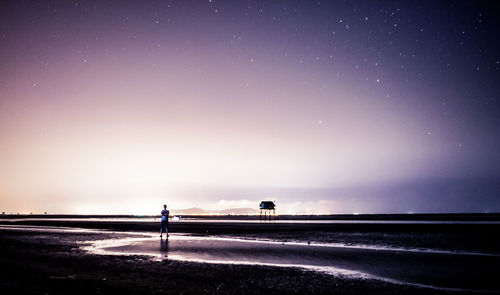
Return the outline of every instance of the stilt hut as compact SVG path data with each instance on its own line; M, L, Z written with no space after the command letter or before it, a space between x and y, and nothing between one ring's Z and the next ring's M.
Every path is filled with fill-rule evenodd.
M264 220L267 220L268 218L270 221L272 216L275 220L276 218L276 207L275 202L271 201L262 201L259 206L260 210L260 219L261 221L264 214Z

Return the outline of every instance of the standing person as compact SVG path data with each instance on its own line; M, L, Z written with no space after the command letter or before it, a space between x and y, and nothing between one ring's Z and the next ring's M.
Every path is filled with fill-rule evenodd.
M160 235L161 239L162 237L163 232L165 232L168 239L168 224L169 210L167 210L167 206L166 204L162 206L165 208L161 211L161 226Z

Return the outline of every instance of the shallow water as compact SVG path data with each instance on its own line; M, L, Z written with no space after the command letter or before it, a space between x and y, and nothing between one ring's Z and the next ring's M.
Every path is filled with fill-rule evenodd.
M181 218L177 220L172 220L169 222L178 223L188 222L201 223L207 223L211 222L224 223L260 223L283 224L500 224L500 221L494 220L489 221L479 220L353 220L347 219L343 220L339 219L331 220L306 220L302 219L270 220L246 219L239 219L195 218ZM75 221L108 222L158 222L160 218L147 218L139 217L135 218L127 217L91 218L82 217L72 218L38 218L2 218L2 221L9 222L36 221Z
M500 292L500 281L497 280L496 269L500 262L500 255L491 253L457 252L445 250L421 249L397 249L392 247L372 245L354 245L325 243L321 244L296 241L281 242L255 239L248 240L240 238L191 236L187 234L172 234L168 241L150 233L138 232L114 232L116 234L124 234L123 238L84 242L84 249L96 254L115 255L148 255L157 260L169 259L213 263L265 265L287 267L300 267L306 269L365 278L374 278L396 283L407 283L425 287L455 290L464 290L484 292L491 291ZM64 227L21 225L0 225L0 230L15 230L39 232L97 233L110 232L105 230Z
M156 237L98 241L86 249L98 254L141 255L150 255L159 260L168 259L216 263L252 264L291 267L302 267L308 269L325 271L336 274L342 274L370 278L377 278L393 282L406 283L435 288L467 290L500 290L500 285L497 281L494 270L500 263L500 256L465 253L396 250L384 248L351 247L324 245L309 245L305 243L281 243L265 241L254 241L226 238L214 238L173 235L167 240Z

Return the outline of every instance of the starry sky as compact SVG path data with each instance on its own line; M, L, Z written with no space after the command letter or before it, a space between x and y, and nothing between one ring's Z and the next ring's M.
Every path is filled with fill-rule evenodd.
M0 8L0 211L14 212L154 214L165 202L172 208L222 209L243 207L256 208L261 199L276 200L280 213L354 213L500 212L500 37L500 11L492 1L132 1L46 1L4 1Z

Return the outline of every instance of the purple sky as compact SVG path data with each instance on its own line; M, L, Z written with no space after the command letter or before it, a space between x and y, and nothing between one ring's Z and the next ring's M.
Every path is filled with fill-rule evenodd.
M276 200L282 213L500 212L500 101L500 72L499 11L485 2L341 1L211 1L7 1L0 10L0 210L7 212L97 213L156 213L164 202L172 208L202 207L208 209L258 206L260 199Z

